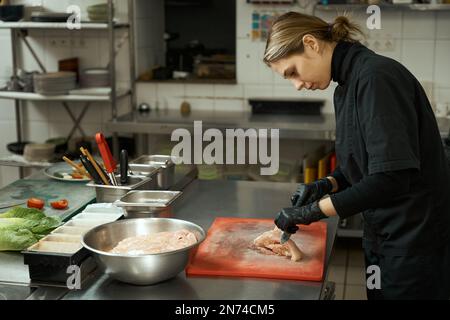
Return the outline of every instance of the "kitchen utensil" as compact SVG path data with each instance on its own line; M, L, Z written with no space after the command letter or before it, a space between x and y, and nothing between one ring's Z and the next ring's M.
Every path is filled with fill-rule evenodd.
M87 149L80 147L80 150L84 156L86 156L93 166L95 170L96 170L102 181L104 185L110 185L110 183L105 174L98 164Z
M170 216L174 204L181 195L183 193L179 191L170 191L141 190L137 191L131 191L113 203L118 207L125 209L125 216L128 218L157 217Z
M130 175L127 185L116 185L118 186L110 185L97 184L92 181L86 185L89 187L95 188L96 194L97 202L102 203L111 203L118 200L129 192L133 190L147 190L152 189L152 184L157 184L152 180L146 176ZM118 177L120 182L120 174Z
M120 156L120 167L121 183L122 185L126 185L128 182L128 154L126 150L122 150Z
M130 168L133 172L149 166L161 169L158 173L158 187L163 190L167 190L174 184L175 174L175 165L173 161L171 156L161 155L144 155L130 162Z
M100 176L92 164L86 156L82 155L80 155L80 159L83 165L88 172L91 177L96 184L103 184L103 182Z
M107 172L113 185L116 186L118 185L116 178L114 173L117 165L112 155L109 147L107 143L103 134L101 133L97 133L96 136L96 141L101 155Z
M201 227L193 223L183 220L160 218L148 218L146 219L129 219L106 224L95 228L84 235L82 241L83 246L91 252L98 264L104 271L112 277L120 281L137 285L152 285L173 278L186 268L191 252L205 239L205 232ZM165 253L134 256L108 253L110 250L125 238L167 231L177 231L182 229L186 229L194 233L198 241L194 245L175 251Z
M327 226L323 221L306 226L302 226L301 232L295 234L290 237L299 247L304 254L303 259L298 262L291 261L289 258L275 255L266 255L257 250L250 248L255 238L267 231L274 230L273 220L265 219L217 218L209 230L206 238L193 256L190 264L185 271L188 276L219 276L242 277L314 281L321 281L323 278L326 248Z
M290 238L291 236L292 235L286 232L283 232L281 237L280 242L281 244L285 244Z
M64 155L62 159L68 164L76 170L79 174L84 175L88 172L83 168L80 167L75 163L71 160L65 156Z
M24 158L26 161L33 162L47 162L53 160L54 156L54 153L55 145L51 144L27 144L24 148Z
M6 22L13 22L18 21L22 19L24 14L24 5L3 5L1 6L0 7L0 20Z

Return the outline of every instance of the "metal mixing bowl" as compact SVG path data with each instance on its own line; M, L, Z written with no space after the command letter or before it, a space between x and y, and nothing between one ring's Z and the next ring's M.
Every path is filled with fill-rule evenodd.
M147 218L143 219L131 219L118 221L102 225L95 228L86 233L82 240L83 246L89 250L103 270L112 277L120 281L137 285L149 285L158 283L173 278L185 269L189 260L190 252L204 240L205 236L205 231L199 226L195 224L184 220L160 218ZM194 233L199 242L194 245L175 251L165 253L144 255L134 255L136 256L109 253L109 251L125 238L167 231L177 231L181 229L186 229Z

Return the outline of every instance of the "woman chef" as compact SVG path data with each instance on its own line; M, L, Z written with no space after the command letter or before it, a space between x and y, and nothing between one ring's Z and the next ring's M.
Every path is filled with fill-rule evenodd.
M391 59L378 55L352 38L361 31L345 17L338 17L331 25L314 16L291 12L279 17L273 24L264 55L264 62L286 79L290 80L297 90L325 90L332 81L337 82L334 97L336 121L336 152L339 166L331 176L309 184L301 184L292 197L292 207L281 210L275 221L276 225L288 234L294 234L298 229L297 224L309 224L327 217L337 215L342 219L362 212L364 223L363 245L365 253L366 267L373 265L379 267L381 278L381 288L366 291L369 299L450 299L450 174L435 117L425 93L418 80L401 64Z

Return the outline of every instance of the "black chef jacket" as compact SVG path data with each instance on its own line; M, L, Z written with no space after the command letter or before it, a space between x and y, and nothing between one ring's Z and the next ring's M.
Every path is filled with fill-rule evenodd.
M334 101L336 120L336 152L340 169L349 183L354 184L358 182L365 176L377 173L409 169L418 170L411 180L409 192L396 197L385 206L363 212L364 228L363 246L375 252L392 255L429 254L433 249L448 243L450 234L450 171L446 162L445 154L436 120L430 104L422 87L416 78L404 67L394 60L378 55L359 43L339 42L335 49L332 60L332 79L338 83L334 96ZM337 213L344 219L345 214Z

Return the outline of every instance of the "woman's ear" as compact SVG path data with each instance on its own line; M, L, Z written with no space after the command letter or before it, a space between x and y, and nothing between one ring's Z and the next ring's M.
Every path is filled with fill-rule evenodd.
M316 52L319 52L320 50L319 42L318 42L317 38L310 34L307 34L303 36L302 41L305 48L309 48Z

